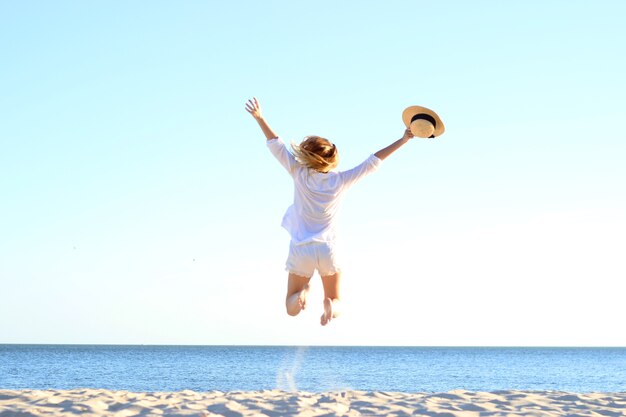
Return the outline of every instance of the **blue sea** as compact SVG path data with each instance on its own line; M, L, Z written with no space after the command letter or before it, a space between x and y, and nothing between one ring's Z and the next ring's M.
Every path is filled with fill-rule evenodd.
M626 348L412 347L334 347L242 346L125 346L103 345L0 345L0 389L56 389L95 388L136 391L176 391L188 389L198 391L233 391L274 389L318 392L341 390L420 392L439 392L457 389L488 391L508 389L527 390L556 390L582 392L626 392Z

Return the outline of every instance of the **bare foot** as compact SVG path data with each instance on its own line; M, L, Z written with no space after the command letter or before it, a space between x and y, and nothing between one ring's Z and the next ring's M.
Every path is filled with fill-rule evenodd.
M331 299L327 297L324 301L324 312L321 317L321 325L324 326L326 325L332 320L333 316L333 304Z
M295 293L288 297L286 301L287 313L292 316L298 315L301 311L305 309L307 301L307 297L309 289L309 285L307 283L300 291Z
M307 298L308 292L310 288L309 284L306 284L303 288L299 293L298 298L298 303L300 307L301 310L304 310L306 307Z

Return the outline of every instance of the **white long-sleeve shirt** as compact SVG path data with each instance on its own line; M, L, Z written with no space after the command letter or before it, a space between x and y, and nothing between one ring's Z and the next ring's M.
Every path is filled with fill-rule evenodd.
M347 171L322 173L304 166L297 162L294 156L286 147L280 138L275 138L267 141L267 145L272 153L289 173L294 180L294 203L287 210L282 220L282 226L290 233L293 244L300 245L312 242L333 242L336 237L336 218L340 208L344 192L362 178L368 174L377 170L382 161L372 154L363 162L357 166Z

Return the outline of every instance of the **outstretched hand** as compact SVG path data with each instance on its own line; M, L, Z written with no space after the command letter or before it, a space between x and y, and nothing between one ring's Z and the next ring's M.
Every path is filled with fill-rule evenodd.
M414 136L409 128L407 128L404 133L403 137L401 138L404 140L408 140L414 137Z
M256 120L258 120L262 119L261 109L258 101L255 96L253 99L248 100L248 101L245 106L246 111L252 115Z
M271 128L263 117L261 113L261 109L258 101L255 96L253 99L248 100L245 106L246 111L252 115L259 125L263 132L267 140L269 140L279 137Z
M379 159L383 160L393 153L406 143L407 143L409 139L413 138L414 136L408 128L404 132L403 136L399 139L394 142L390 145L380 150L374 154Z

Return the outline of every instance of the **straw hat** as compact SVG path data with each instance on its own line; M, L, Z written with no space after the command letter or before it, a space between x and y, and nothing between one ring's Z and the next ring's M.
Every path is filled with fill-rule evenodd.
M410 129L414 136L422 138L434 138L444 133L445 129L443 122L435 112L427 108L419 106L410 106L403 111L402 118L405 125Z

